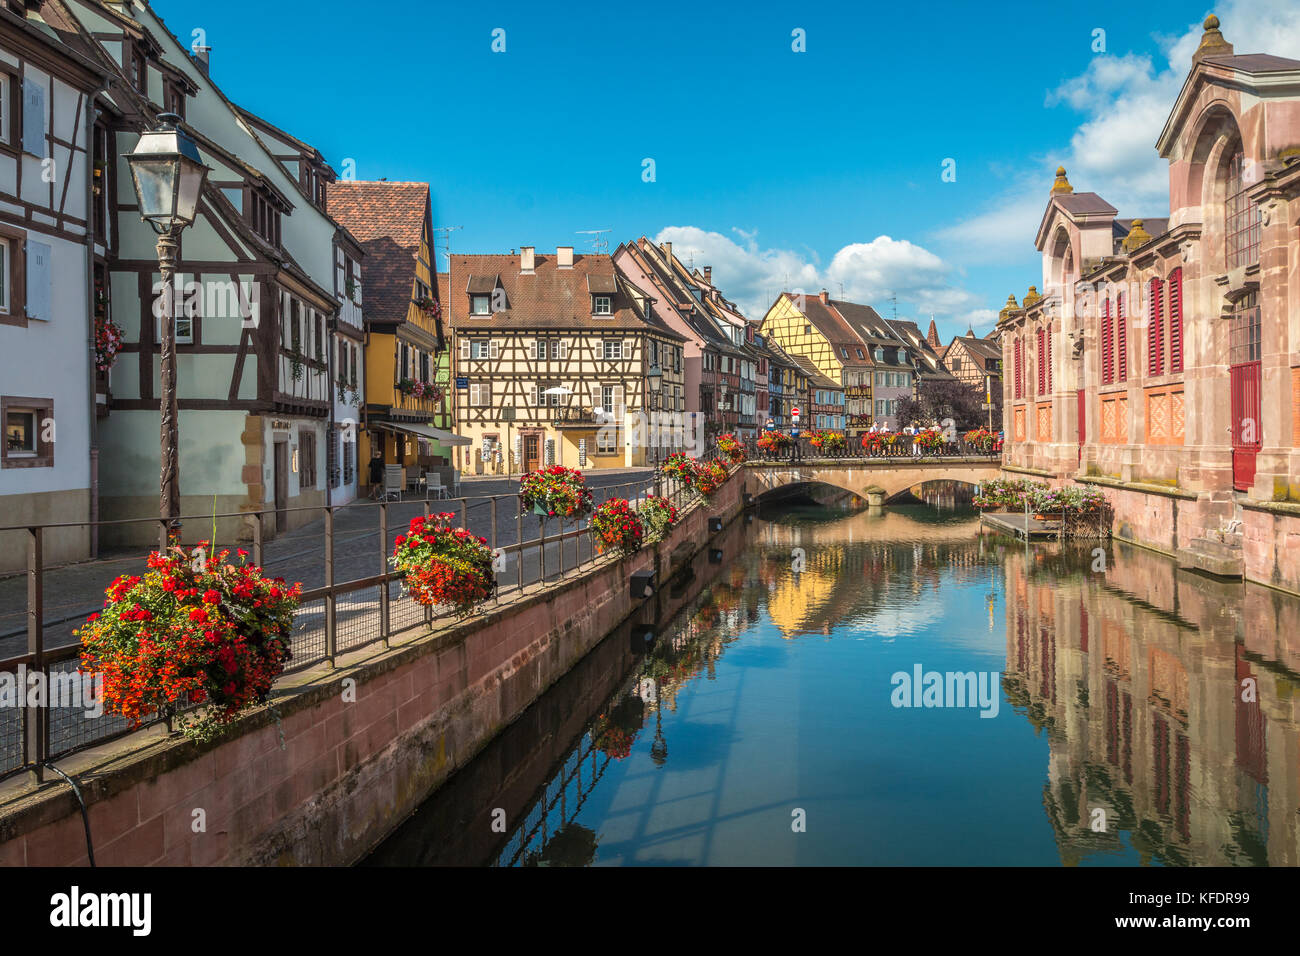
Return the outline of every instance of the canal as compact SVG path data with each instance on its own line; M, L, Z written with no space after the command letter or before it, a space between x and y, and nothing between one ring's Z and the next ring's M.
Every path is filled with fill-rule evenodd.
M1268 589L1227 584L1179 570L1170 559L1116 542L1027 545L981 531L977 515L948 494L913 505L865 510L787 502L729 526L663 596L609 637L433 797L365 861L371 865L1295 865L1300 860L1300 602Z

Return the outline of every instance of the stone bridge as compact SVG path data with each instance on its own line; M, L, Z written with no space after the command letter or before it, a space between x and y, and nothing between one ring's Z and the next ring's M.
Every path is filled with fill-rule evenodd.
M801 483L820 483L848 491L865 499L872 504L879 504L927 482L944 480L976 485L1001 476L1000 458L937 456L929 458L875 458L811 459L800 462L749 460L744 463L751 490L756 497L777 489Z

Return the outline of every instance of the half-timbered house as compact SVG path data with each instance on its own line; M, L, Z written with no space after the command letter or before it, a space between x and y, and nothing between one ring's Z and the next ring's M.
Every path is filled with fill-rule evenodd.
M95 169L101 162L109 219L102 289L126 342L111 371L109 413L100 427L101 514L105 518L145 517L157 514L160 286L153 231L139 219L125 156L163 111L181 115L210 171L195 221L180 237L174 316L177 346L181 508L182 514L260 512L267 534L313 520L326 499L328 424L336 408L331 327L341 309L335 286L343 233L326 213L320 181L333 177L316 152L231 103L211 78L206 48L193 53L176 39L148 4L61 0L69 28L63 40L82 47L114 80L101 99ZM104 532L144 542L155 539L156 527L117 525ZM249 532L245 520L218 521L218 539L230 541Z
M454 364L458 393L458 432L473 440L460 459L469 473L511 474L553 464L584 468L636 466L654 462L650 428L677 428L685 411L683 352L686 340L656 316L645 293L620 275L610 255L575 255L571 247L560 247L554 255L539 255L527 245L516 255L452 255L447 279L448 305L456 341ZM660 373L657 386L649 372L656 367Z
M95 93L106 75L101 66L59 41L60 12L43 4L0 3L0 417L4 425L4 443L0 447L0 526L84 522L79 526L48 529L43 539L45 561L59 563L90 557L95 545L91 527L96 501L94 324L98 272L92 267L94 243L92 153L95 130ZM0 573L24 567L27 553L25 534L0 532Z

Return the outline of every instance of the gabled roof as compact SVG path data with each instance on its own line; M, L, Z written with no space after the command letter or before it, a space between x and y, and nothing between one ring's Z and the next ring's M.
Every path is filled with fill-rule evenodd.
M738 350L729 336L695 298L683 282L683 275L668 260L663 250L643 236L635 242L622 244L620 248L626 251L641 268L654 287L658 290L660 301L675 311L680 319L695 335L703 345L728 354L738 354Z
M791 354L790 357L793 361L807 376L811 385L820 388L843 390L843 386L819 371L813 362L805 356Z
M362 283L366 322L395 323L405 321L412 299L421 240L431 220L430 190L427 183L344 181L329 182L326 187L328 213L356 237L365 255L362 264ZM434 252L430 236L430 256Z
M521 273L518 254L455 254L451 257L449 287L452 291L446 303L454 327L461 332L492 329L617 330L654 333L684 342L685 338L650 313L642 310L632 286L618 275L610 255L574 254L572 268L559 268L555 255L534 254L533 273ZM505 294L505 310L483 317L468 317L467 303L455 289L467 289L471 277L493 277ZM613 291L599 293L611 295L612 315L597 318L592 315L592 286Z

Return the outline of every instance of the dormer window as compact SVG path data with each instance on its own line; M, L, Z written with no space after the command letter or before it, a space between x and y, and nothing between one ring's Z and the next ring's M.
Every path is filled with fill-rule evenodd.
M876 347L874 354L876 361L880 362L884 362L884 349L880 347Z
M128 77L134 89L143 94L148 95L148 85L147 60L143 50L131 44L128 48Z
M184 89L173 81L167 81L164 85L164 111L178 115L184 120L187 99Z
M607 316L612 315L612 297L608 295L593 295L592 315Z
M254 231L272 246L278 249L281 243L281 211L272 202L268 195L259 189L250 189L247 205L248 220Z
M470 315L483 316L490 315L490 296L487 294L473 294L470 296L471 302Z
M856 354L859 359L863 359L864 355L863 351L860 347L856 349Z

